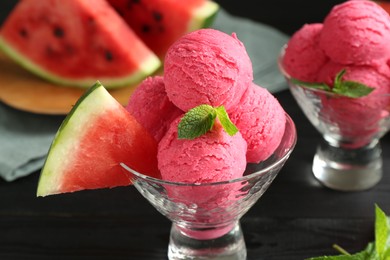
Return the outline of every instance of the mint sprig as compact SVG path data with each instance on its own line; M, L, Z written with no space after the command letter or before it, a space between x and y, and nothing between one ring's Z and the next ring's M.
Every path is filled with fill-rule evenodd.
M381 209L375 203L375 241L368 243L367 247L363 250L357 253L353 254L349 253L338 245L333 245L334 248L341 253L341 255L316 257L307 259L308 260L390 260L390 223L389 219Z
M182 118L179 123L178 128L178 139L194 139L206 133L212 129L214 125L216 118L218 118L222 126L227 133L232 136L238 132L237 128L231 121L223 105L215 108L209 105L204 104L196 107L188 111Z
M389 256L390 254L390 229L389 220L383 211L376 205L375 212L376 216L375 227L375 248L378 254L381 258L379 259L385 259L384 256Z
M345 81L341 79L347 71L343 69L336 75L333 88L329 86L325 83L318 83L308 82L302 81L291 77L291 82L297 85L301 85L309 88L313 88L321 90L352 98L357 98L365 96L371 93L375 88L366 85L355 81Z

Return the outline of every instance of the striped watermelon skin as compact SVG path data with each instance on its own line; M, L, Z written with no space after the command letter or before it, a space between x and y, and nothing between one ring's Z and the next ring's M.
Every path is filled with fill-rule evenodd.
M159 58L146 46L117 13L105 0L47 0L43 1L29 0L21 0L15 7L5 21L0 31L0 48L13 59L29 70L44 78L59 84L88 88L97 80L103 82L107 88L119 87L138 83L147 76L153 74L161 65Z
M219 8L215 2L203 0L140 0L136 1L132 0L107 0L134 31L153 52L162 59L170 46L173 42L186 33L191 31L209 26L212 22Z
M134 118L125 108L114 99L100 83L95 83L79 100L60 126L50 148L38 182L37 196L44 196L90 189L108 188L131 185L129 177L119 164L123 163L139 172L156 178L160 177L157 165L157 143L154 139Z

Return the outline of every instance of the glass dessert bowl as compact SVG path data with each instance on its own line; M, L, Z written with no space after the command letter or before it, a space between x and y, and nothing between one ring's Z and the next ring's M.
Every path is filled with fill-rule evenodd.
M168 251L168 259L246 259L246 248L243 234L239 222L240 218L252 207L268 188L294 149L297 136L295 126L291 118L286 113L286 126L283 138L277 149L269 159L257 164L248 164L243 177L227 181L198 184L192 184L166 181L141 174L123 164L122 166L138 191L162 214L172 221Z
M312 170L315 177L325 186L336 190L347 191L356 191L365 190L373 187L381 180L383 172L382 166L383 162L381 153L380 138L387 133L390 127L390 94L379 94L371 93L366 96L358 98L351 98L327 91L295 84L283 67L282 61L285 47L281 51L278 61L279 67L289 86L290 91L305 115L316 129L322 134L322 140L318 145L313 161Z

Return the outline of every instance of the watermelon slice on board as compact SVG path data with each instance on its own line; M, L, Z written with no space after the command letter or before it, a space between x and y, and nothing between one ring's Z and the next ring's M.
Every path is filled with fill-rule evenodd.
M161 65L161 61L128 26L113 8L104 0L47 0L43 1L29 0L21 0L15 7L7 18L0 31L0 49L10 57L29 70L42 77L55 83L77 87L89 87L99 79L107 88L119 87L140 82L147 76L155 72Z
M98 82L86 92L78 101L62 123L51 145L41 172L37 190L37 196L44 196L90 189L107 188L130 185L131 181L119 163L123 163L136 170L154 177L160 177L157 165L157 143L154 139L134 118L123 106L114 99L104 87Z
M187 32L202 28L207 27L211 24L219 9L219 5L213 1L201 0L136 0L107 0L123 18L134 31L153 52L158 56L163 59L166 52L172 43Z
M9 58L4 54L0 52L0 101L8 105L17 109L40 114L61 115L65 115L69 113L73 106L85 91L85 89L65 86L61 86L43 79L29 72ZM118 88L112 88L107 91L122 105L127 105L129 98L139 84L134 84ZM160 70L156 73L161 74Z

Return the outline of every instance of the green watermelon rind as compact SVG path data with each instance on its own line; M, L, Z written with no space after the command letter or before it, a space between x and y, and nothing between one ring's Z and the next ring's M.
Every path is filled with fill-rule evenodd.
M101 117L104 112L111 109L117 109L120 104L110 95L106 89L100 82L97 82L81 96L60 126L51 144L39 179L37 191L37 196L44 196L61 193L61 180L62 176L61 172L66 169L67 165L70 165L72 160L72 156L79 145L80 138L88 131L87 125L93 125L93 121L98 118Z
M187 30L188 31L194 31L198 29L210 27L212 24L220 8L218 4L212 1L206 1L204 4L197 8L193 10L193 16L189 23Z
M105 88L110 89L124 87L137 84L147 77L155 73L162 65L161 60L154 55L151 55L140 63L140 69L127 76L114 78L105 78L103 77L99 78L93 77L81 79L74 79L57 75L43 68L39 65L35 63L11 46L4 37L0 36L0 48L6 55L27 70L40 77L57 84L65 86L84 88L88 88L98 80L105 84Z

